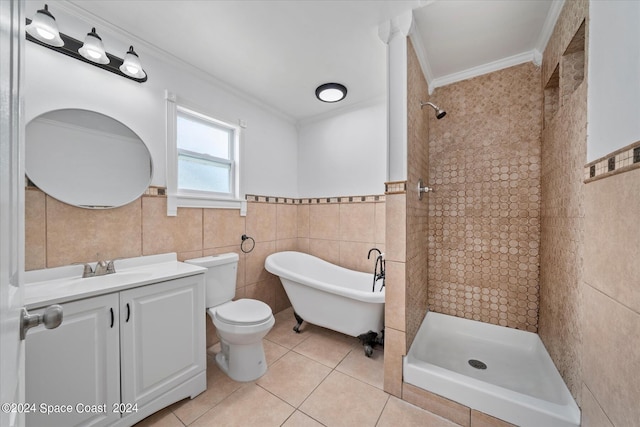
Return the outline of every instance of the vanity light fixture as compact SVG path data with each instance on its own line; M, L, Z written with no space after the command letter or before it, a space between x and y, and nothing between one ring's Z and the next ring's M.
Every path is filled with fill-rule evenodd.
M96 32L95 26L91 31L86 37L83 45L78 51L83 57L93 62L101 64L106 64L110 62L107 56L101 39Z
M146 74L142 68L139 58L136 52L134 51L133 46L130 46L129 51L125 55L123 63L119 68L123 73L131 77L140 79L142 78L146 78Z
M320 101L328 103L333 103L338 102L342 100L346 97L347 93L347 89L344 85L337 83L326 83L321 85L317 88L315 92L316 96Z
M26 30L29 35L43 43L50 46L59 47L63 46L64 42L60 36L55 17L49 12L47 3L45 4L43 9L38 10L34 16L32 21L26 26Z
M147 74L143 69L139 58L132 46L122 59L105 52L102 40L93 28L87 35L83 43L78 40L59 32L55 19L48 9L46 3L43 10L38 10L32 20L26 19L26 39L42 46L126 78L141 83L147 81Z

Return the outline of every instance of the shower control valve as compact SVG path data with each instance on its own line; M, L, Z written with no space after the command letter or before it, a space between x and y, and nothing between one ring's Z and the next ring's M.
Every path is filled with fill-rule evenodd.
M434 191L432 187L425 186L422 180L423 179L419 179L418 184L419 200L422 200L423 194L426 193Z

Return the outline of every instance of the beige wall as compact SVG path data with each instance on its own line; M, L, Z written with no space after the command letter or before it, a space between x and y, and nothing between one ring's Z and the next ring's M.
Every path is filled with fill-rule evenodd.
M542 201L541 212L540 296L539 333L556 366L576 399L580 402L581 386L581 356L583 327L581 313L581 294L584 223L583 167L586 162L586 131L587 85L585 80L576 88L566 82L567 68L563 55L588 13L588 3L584 1L566 2L544 55L542 82L542 88L547 87L555 69L560 69L560 81L553 83L559 86L558 105L553 114L546 114L542 141L541 186ZM550 92L546 91L545 96L550 98ZM573 57L568 61L573 64Z
M298 236L298 250L308 253L333 263L353 270L373 273L375 262L375 258L372 253L371 259L367 259L368 251L375 246L383 252L385 251L385 205L383 196L378 196L378 201L367 202L357 201L348 202L349 197L341 197L339 202L307 204L297 205ZM355 197L356 201L362 197Z
M538 326L538 294L540 183L540 138L542 122L542 95L540 91L540 70L531 63L527 63L436 89L431 99L434 103L447 110L447 116L440 120L431 117L429 140L429 167L434 190L429 199L429 308L433 311L535 332Z
M289 307L290 303L278 278L264 270L264 261L270 253L287 250L301 250L350 269L373 273L374 259L367 260L368 249L377 246L384 252L385 220L384 196L356 196L330 199L330 203L325 199L289 199L260 197L259 201L247 203L247 217L241 217L238 210L179 208L177 217L166 216L166 198L161 196L144 196L123 207L106 210L92 210L77 208L60 202L46 195L36 188L29 187L25 195L25 266L27 270L49 268L79 262L92 262L98 260L176 252L179 260L212 255L227 252L237 252L240 257L238 272L236 298L254 298L268 303L275 313ZM255 239L255 249L246 255L239 249L243 233ZM207 344L211 345L217 341L211 322L207 322Z
M587 183L584 189L585 203L584 280L582 288L582 402L584 427L625 426L637 425L640 415L640 333L640 168Z

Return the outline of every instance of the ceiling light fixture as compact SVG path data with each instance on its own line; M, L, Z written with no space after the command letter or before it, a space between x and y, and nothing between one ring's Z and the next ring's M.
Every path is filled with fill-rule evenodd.
M64 45L64 42L60 36L55 18L48 10L48 6L46 3L43 9L38 10L34 16L32 21L26 26L26 30L29 35L43 43L50 46L60 47Z
M342 100L346 97L347 93L347 89L344 85L337 83L326 83L321 85L317 88L315 92L316 96L320 101L328 103L333 103L338 102Z
M102 40L93 28L87 35L83 43L58 31L57 25L54 17L48 10L46 3L43 10L38 10L32 21L26 18L26 36L27 40L81 61L95 66L118 75L141 83L147 81L147 74L142 67L139 57L132 46L124 56L124 60L105 52Z
M95 27L86 36L83 46L77 50L83 57L93 62L101 64L106 64L110 62L107 56L101 39L96 32Z

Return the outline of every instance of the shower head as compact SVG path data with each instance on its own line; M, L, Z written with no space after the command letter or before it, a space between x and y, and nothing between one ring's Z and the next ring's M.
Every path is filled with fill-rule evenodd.
M441 119L446 115L446 111L445 111L441 109L437 106L430 102L420 102L421 109L425 106L427 105L433 108L436 112L436 117L437 119Z

